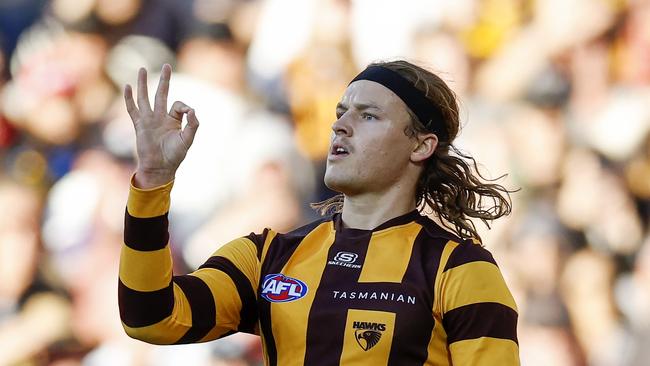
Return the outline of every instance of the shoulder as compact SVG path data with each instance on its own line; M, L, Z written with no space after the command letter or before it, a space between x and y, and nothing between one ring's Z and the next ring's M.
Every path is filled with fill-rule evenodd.
M330 223L333 219L333 215L329 215L320 218L300 227L283 234L279 234L280 237L289 238L302 237L306 236L317 228L322 226L324 224Z
M483 262L492 264L498 266L491 252L480 244L468 239L467 239L454 242L455 246L447 262L444 267L443 272L464 265L477 262Z
M496 264L492 255L479 241L460 237L448 229L444 228L439 224L425 216L421 216L417 221L423 228L428 237L439 240L441 239L446 243L447 249L450 253L449 258L444 267L445 270L467 263L478 261L484 261Z
M260 233L253 232L242 238L251 241L255 246L257 250L257 257L261 260L264 255L269 249L271 245L277 249L286 249L289 247L299 244L302 239L318 228L325 224L332 221L332 216L327 216L311 222L285 233L280 233L270 228L266 228Z
M458 243L462 242L463 240L450 230L443 227L439 224L427 216L421 215L416 221L416 223L422 226L424 232L431 238L440 238L444 239Z

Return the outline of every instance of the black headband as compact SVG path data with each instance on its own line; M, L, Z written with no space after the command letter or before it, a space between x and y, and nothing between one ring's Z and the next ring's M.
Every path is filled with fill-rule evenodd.
M403 101L425 126L428 130L436 134L440 141L447 141L448 137L443 121L442 114L436 105L427 98L421 91L416 88L406 79L396 72L380 66L369 66L355 77L350 83L360 80L367 80L379 83L394 92Z

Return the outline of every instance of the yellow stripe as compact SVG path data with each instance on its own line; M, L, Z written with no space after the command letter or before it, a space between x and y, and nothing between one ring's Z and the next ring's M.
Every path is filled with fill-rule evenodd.
M263 245L261 258L260 262L263 263L269 248L270 244L275 237L277 233L275 231L269 230L266 238Z
M364 264L362 268L358 282L360 283L371 282L382 282L401 283L409 263L415 239L422 228L419 224L412 223L374 233L369 242ZM387 267L386 263L391 263Z
M346 322L342 352L339 364L345 366L360 365L387 365L393 338L396 314L391 312L349 309ZM364 329L355 329L353 326L354 322L361 322L381 324L385 326L385 330L377 329L375 331L379 332L381 336L376 344L369 348L367 342L362 338L357 341L357 330L362 333Z
M448 241L445 245L442 252L437 271L434 284L434 302L433 307L434 315L442 316L442 301L441 297L443 294L441 290L444 284L442 279L443 275L443 271L453 250L459 245L457 242L452 241Z
M328 251L334 240L334 233L331 221L320 224L306 236L281 271L286 276L296 278L304 282L308 288L307 294L299 300L279 304L271 303L270 308L272 323L272 330L277 350L277 365L301 365L304 361L309 314L322 274L327 262Z
M172 259L169 246L159 250L153 251L139 251L132 249L125 245L122 245L119 273L120 279L126 286L133 290L146 292L159 290L168 286L172 277Z
M435 323L431 339L428 346L427 353L428 351L427 358L425 365L429 366L446 366L450 365L450 355L447 346L447 335L442 325L442 319L439 317L435 317Z
M138 339L155 344L171 344L179 340L187 331L191 326L191 309L187 298L178 285L173 284L174 298L174 307L171 315L159 322L155 324L148 326L136 328L132 328L122 323L123 327L128 335L133 338Z
M224 257L231 261L246 276L254 291L256 288L259 281L260 267L260 263L257 258L257 250L255 244L250 240L246 238L240 238L234 240L215 251L212 256L217 256Z
M173 181L161 186L148 189L142 189L138 188L133 185L134 174L131 179L131 183L129 195L127 203L127 209L130 215L139 218L148 218L162 215L169 211L170 203L170 194L174 181Z
M519 350L517 344L511 340L500 339L488 337L484 337L476 339L459 341L450 345L450 349L452 356L453 365L489 366L487 365L511 366L520 365L519 354Z
M445 312L449 311L462 306L482 302L491 302L503 304L511 308L516 311L517 309L515 302L497 266L491 263L482 261L477 261L464 264L449 270L444 274L447 279L443 290L445 295L444 299L443 308Z
M210 268L206 268L193 272L191 275L198 277L207 284L211 292L215 304L216 314L215 323L217 326L208 332L201 341L206 341L216 339L229 330L236 330L240 320L240 313L242 306L242 302L239 296L236 286L230 277L222 271Z

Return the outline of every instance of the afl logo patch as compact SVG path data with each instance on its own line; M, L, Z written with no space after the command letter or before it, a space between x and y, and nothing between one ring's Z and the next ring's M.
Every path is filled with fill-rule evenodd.
M307 285L303 282L297 279L285 276L282 274L269 274L264 277L262 288L261 296L265 299L271 302L288 302L297 300L305 296L308 290Z

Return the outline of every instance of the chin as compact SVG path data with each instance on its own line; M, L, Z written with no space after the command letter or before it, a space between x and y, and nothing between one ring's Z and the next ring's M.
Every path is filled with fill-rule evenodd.
M326 174L324 180L326 186L333 191L344 194L352 194L356 192L362 191L359 186L361 186L359 182L349 179L349 177L336 176L333 174Z
M344 193L346 189L345 189L348 184L346 184L346 179L343 179L344 177L337 176L327 170L324 177L324 182L327 187L332 190L340 193Z

